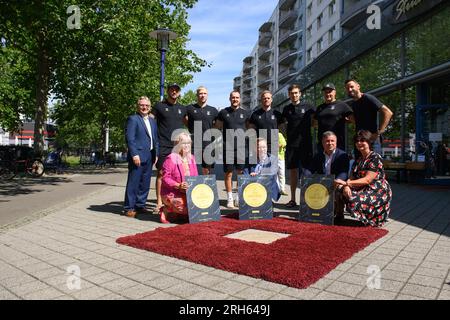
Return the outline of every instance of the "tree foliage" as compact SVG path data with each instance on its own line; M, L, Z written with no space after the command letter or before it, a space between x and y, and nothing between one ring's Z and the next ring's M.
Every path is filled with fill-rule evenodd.
M7 116L0 120L2 125L9 129L13 128L15 121L13 116L23 112L34 117L38 127L42 127L47 115L46 105L50 94L60 102L56 105L52 116L58 123L61 144L102 144L107 127L114 138L122 141L113 141L114 145L123 145L123 126L127 116L135 110L134 105L138 96L147 95L154 101L158 100L159 77L159 54L155 40L149 38L149 32L161 27L169 28L178 34L179 38L171 42L166 65L166 80L184 85L191 81L193 73L199 72L206 63L186 47L189 26L187 22L187 9L193 6L197 0L171 0L149 1L127 0L77 1L80 15L75 11L67 11L74 1L62 0L33 0L27 1L0 1L2 8L0 15L0 36L3 40L3 51L18 53L23 64L6 64L8 56L0 57L1 68L10 68L9 73L1 76L8 79L0 89L0 111ZM72 28L70 22L78 17L80 24L79 28ZM34 106L33 112L27 107L18 108L24 101ZM4 92L18 92L8 100ZM41 136L35 136L35 144L42 140ZM25 79L32 79L27 84Z

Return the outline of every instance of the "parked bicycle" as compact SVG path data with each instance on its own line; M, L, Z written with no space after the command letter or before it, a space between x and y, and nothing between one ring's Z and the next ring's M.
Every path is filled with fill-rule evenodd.
M41 177L44 173L44 165L41 160L33 156L33 149L29 147L21 146L0 146L0 176L3 181L3 179L7 180L13 178L20 173L24 173L30 176L35 177Z

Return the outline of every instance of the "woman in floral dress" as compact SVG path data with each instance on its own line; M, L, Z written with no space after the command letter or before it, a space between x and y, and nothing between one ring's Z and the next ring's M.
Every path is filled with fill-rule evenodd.
M370 225L374 227L381 227L386 222L390 212L390 204L392 197L392 191L390 186L385 177L381 156L372 150L372 146L376 137L370 132L365 130L360 130L356 135L354 140L356 147L361 153L361 156L353 165L351 178L348 181L336 180L336 184L343 186L342 190L348 211L366 225Z

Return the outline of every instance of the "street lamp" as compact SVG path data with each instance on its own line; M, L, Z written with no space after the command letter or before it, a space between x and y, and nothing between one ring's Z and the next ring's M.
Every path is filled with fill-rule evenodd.
M175 40L178 36L176 33L166 28L161 28L163 29L158 29L149 33L150 37L157 40L157 45L158 49L161 53L161 65L160 88L160 101L162 101L164 97L164 88L165 56L166 53L169 49L169 44L170 40Z

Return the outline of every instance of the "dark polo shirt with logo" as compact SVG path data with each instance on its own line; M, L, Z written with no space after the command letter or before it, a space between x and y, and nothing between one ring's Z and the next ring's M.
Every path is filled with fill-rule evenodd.
M171 139L172 134L175 130L184 128L183 120L186 115L187 111L185 106L178 104L173 105L168 103L167 101L163 101L156 104L152 109L152 114L154 114L157 123L160 146L165 149L173 147L173 143Z

